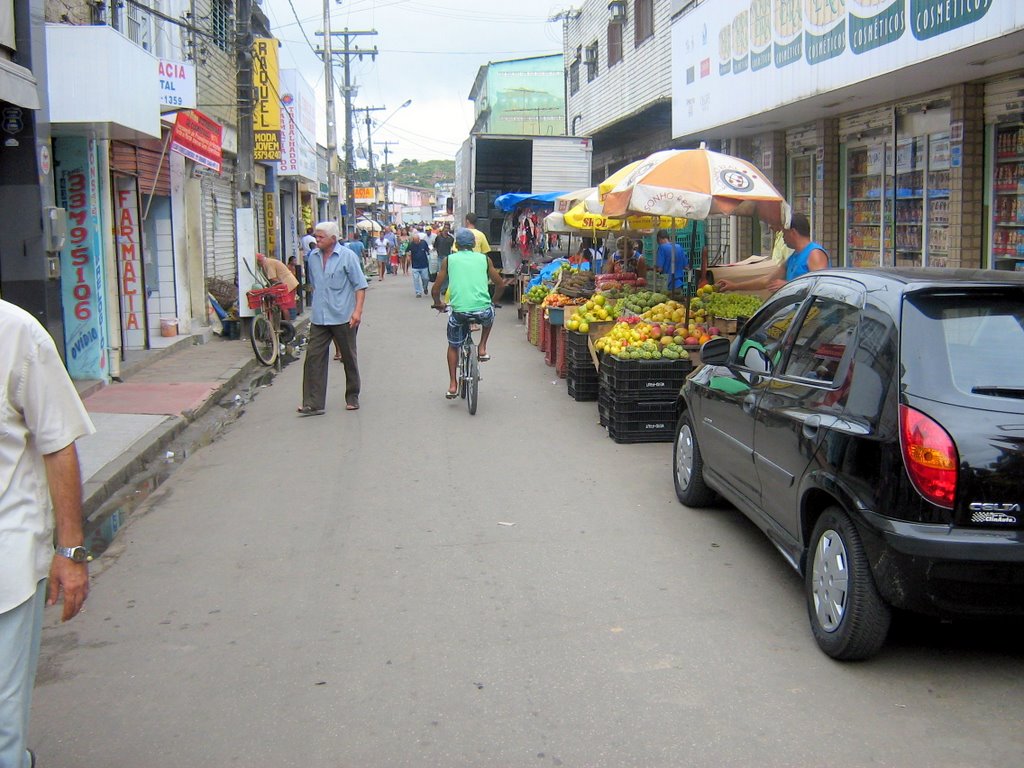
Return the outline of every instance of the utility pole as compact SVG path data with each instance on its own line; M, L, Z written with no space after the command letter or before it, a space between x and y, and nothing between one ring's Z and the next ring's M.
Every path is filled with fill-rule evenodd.
M370 185L374 192L374 205L376 202L376 184L372 140L372 127L370 115L370 111L381 111L385 109L384 107L365 107L365 121L367 133L367 150L369 174Z
M252 197L254 166L253 106L254 92L252 65L252 0L238 0L236 15L236 45L238 130L237 177L241 208L253 208Z
M326 34L324 47L321 51L324 65L326 94L326 110L328 177L328 218L333 220L335 216L339 216L339 203L337 189L337 141L334 90L332 39L330 34ZM324 30L330 30L330 6L331 0L323 0L323 22Z
M345 103L345 160L346 210L350 223L344 224L343 231L355 225L353 187L354 167L352 125L352 89L350 73L350 57L357 56L361 59L364 54L374 59L378 52L375 46L372 50L364 50L350 47L350 39L363 35L377 35L376 30L358 31L346 29L341 32L330 31L329 5L332 0L324 0L324 23L325 31L316 33L325 37L325 47L316 53L322 53L325 66L325 80L328 89L327 98L328 124L328 145L329 167L334 164L337 153L336 131L332 127L334 116L334 89L333 60L335 56L341 57L343 61L344 82L343 91ZM332 40L334 36L343 36L343 46L341 50L332 50ZM337 211L337 195L333 186L330 191L332 203L332 215ZM329 172L329 180L333 176Z
M389 196L389 163L388 159L389 151L389 147L398 143L385 141L381 143L384 148L384 163L383 167L384 177L384 220L382 223L386 225L390 223Z

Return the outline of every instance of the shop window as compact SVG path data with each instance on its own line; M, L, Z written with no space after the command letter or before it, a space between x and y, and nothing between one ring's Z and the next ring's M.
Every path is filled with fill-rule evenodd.
M569 78L570 94L576 94L580 88L580 60L576 59L570 64L569 73Z
M636 47L640 46L643 42L654 35L654 0L634 0L634 41Z
M610 68L623 59L622 42L622 31L623 25L620 23L612 22L608 24L607 33L607 66Z
M597 78L598 74L598 43L596 40L586 48L585 55L585 61L587 72L587 81L591 82Z

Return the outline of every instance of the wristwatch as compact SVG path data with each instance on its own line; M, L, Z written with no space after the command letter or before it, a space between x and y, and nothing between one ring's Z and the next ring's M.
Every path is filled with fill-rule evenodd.
M88 552L84 546L79 545L74 547L56 547L56 553L71 560L76 563L85 563L88 559Z

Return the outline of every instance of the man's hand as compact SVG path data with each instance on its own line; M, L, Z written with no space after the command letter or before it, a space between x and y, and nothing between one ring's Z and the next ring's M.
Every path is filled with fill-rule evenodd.
M58 602L61 592L63 592L63 602L62 621L68 621L79 613L87 597L89 589L88 570L86 563L76 563L69 559L55 553L50 569L48 587L47 605L53 606Z

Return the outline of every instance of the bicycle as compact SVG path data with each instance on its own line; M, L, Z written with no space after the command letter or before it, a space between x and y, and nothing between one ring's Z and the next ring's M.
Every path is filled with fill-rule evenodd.
M479 360L477 354L477 346L472 334L479 326L472 315L456 313L445 304L431 305L439 314L448 310L452 311L459 320L465 324L467 330L463 342L459 348L459 359L456 370L459 397L466 400L468 410L471 415L475 415L478 405L478 394L481 377L479 373Z
M282 319L283 310L295 307L295 298L286 285L279 283L267 287L250 290L246 292L249 308L256 310L252 323L250 339L257 360L264 365L269 366L274 365L279 358L281 345L290 343L295 337L295 329L291 323Z

